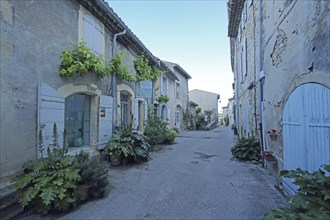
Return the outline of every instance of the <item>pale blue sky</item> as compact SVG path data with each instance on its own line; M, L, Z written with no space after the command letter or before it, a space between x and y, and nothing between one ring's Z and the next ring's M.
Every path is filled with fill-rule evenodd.
M227 13L226 0L208 0L193 1L183 0L179 1L171 0L164 1L150 0L146 1L136 0L107 0L109 4L118 15L132 31L153 54L163 60L177 63L189 73L193 77L189 82L189 90L199 89L220 94L221 98L221 106L227 105L227 99L233 96L232 88L233 76L230 65L230 60L229 39L227 35L228 16Z

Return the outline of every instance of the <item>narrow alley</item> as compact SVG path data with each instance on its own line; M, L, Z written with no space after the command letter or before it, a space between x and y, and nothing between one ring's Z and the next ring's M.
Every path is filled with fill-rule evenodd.
M228 127L221 127L211 131L197 131L181 133L176 139L176 144L165 146L159 151L151 153L151 161L135 166L123 168L111 168L110 173L110 179L111 191L106 198L89 202L78 209L62 217L62 219L261 219L265 212L285 202L284 198L275 188L270 175L262 168L255 165L239 162L232 159L230 149L236 141L236 137Z

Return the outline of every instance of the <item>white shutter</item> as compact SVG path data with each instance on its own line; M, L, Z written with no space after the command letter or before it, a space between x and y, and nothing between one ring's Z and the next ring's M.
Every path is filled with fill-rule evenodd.
M145 101L144 104L144 121L146 121L148 117L148 102Z
M39 135L39 131L42 125L42 128L44 146L43 155L38 150L37 157L47 156L47 147L52 145L53 141L52 139L53 133L53 127L55 122L57 126L58 136L58 142L61 147L63 142L64 122L65 104L65 100L57 91L57 90L43 83L38 83L38 127L38 131L37 135Z
M103 149L110 140L111 140L113 128L112 129L113 105L113 97L101 95L100 97L99 112L99 126L98 145L98 149Z
M171 119L170 115L171 111L170 113L170 108L167 108L167 119L170 124L170 117Z
M134 101L134 116L133 114L134 120L134 128L137 129L138 129L139 121L139 102L136 98Z

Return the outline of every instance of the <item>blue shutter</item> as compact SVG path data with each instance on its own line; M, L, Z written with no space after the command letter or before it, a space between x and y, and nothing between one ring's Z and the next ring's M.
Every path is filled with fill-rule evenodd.
M152 81L149 81L145 80L147 81L140 81L140 96L144 98L152 98Z
M83 22L84 24L84 30L83 28L84 35L84 40L87 44L88 47L98 55L101 55L102 53L102 29L100 23L94 18L90 15L86 14L84 14Z
M110 140L111 140L113 128L112 129L113 105L113 98L109 96L100 95L99 114L99 126L98 145L98 149L103 149Z
M139 103L138 99L135 99L134 102L134 115L133 113L134 121L134 128L137 129L138 129L139 121L139 109L138 109L139 107Z
M58 136L58 142L61 147L63 142L64 122L65 104L65 100L57 91L57 90L43 83L39 83L38 86L38 135L40 130L42 126L43 127L42 131L43 135L43 139L44 145L43 156L38 150L37 155L37 159L42 157L47 156L47 147L52 145L53 126L55 122L57 126Z

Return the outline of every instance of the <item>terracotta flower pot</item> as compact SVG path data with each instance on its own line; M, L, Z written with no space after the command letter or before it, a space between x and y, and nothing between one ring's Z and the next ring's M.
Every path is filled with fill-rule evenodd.
M277 141L278 135L276 134L269 134L271 140L273 141Z

